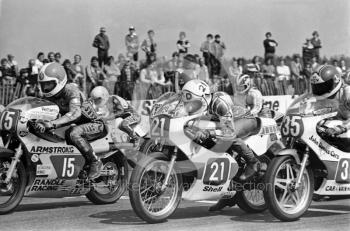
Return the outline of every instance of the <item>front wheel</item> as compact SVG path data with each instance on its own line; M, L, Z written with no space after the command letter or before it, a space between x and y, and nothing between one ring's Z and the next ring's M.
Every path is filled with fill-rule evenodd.
M103 168L101 172L101 176L94 180L93 187L90 192L85 195L89 200L95 204L108 204L115 203L123 195L127 188L128 172L128 167L127 160L121 155L117 156L113 155L113 156L102 160L103 164Z
M152 158L151 155L143 158L134 169L131 177L130 184L129 194L132 207L135 212L140 218L149 223L159 223L165 221L175 210L178 206L180 202L182 194L182 176L176 173L175 169L172 169L168 182L165 189L162 187L169 168L169 162L165 160Z
M268 168L265 179L265 184L264 197L270 211L274 216L282 221L294 221L300 218L307 210L311 202L314 189L314 182L313 173L310 168L306 168L302 176L300 186L296 188L297 175L300 173L300 167L291 156L281 156L273 159Z
M18 162L17 166L9 183L3 183L6 177L6 173L11 163L11 159L5 159L1 158L0 161L0 215L8 213L14 210L22 200L25 190L27 177L25 169L22 163Z

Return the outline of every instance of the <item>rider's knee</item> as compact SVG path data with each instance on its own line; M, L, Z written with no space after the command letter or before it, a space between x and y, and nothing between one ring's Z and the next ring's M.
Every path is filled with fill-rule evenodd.
M67 139L66 139L68 144L68 142L71 144L75 144L77 140L81 139L83 134L83 132L82 128L81 128L77 126L73 127L72 127L67 131L66 135Z

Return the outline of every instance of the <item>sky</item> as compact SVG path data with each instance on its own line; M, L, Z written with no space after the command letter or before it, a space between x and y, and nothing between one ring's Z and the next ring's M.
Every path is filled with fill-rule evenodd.
M274 38L280 44L277 48L277 55L301 53L301 47L306 38L310 38L314 29L319 32L322 43L321 55L333 56L342 54L350 55L350 0L345 0L0 0L0 58L10 53L14 55L20 66L26 65L29 58L36 57L38 52L42 51L46 54L50 51L60 51L63 57L72 59L74 54L82 54L84 64L88 63L91 56L96 55L96 49L92 47L92 41L101 26L105 26L111 43L110 55L116 56L120 53L125 53L124 37L128 31L128 27L134 25L141 41L145 38L149 29L153 29L156 34L159 55L170 57L172 52L176 51L176 42L180 31L185 31L192 45L190 53L199 53L199 48L207 33L220 34L227 47L225 57L246 57L250 58L255 55L263 56L263 47L262 42L267 31L272 32Z

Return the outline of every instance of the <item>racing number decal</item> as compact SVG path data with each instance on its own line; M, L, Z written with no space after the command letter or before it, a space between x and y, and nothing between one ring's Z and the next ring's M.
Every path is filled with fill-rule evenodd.
M342 159L339 161L336 178L336 183L350 183L350 159Z
M166 134L167 136L167 132L169 129L169 120L167 117L163 117L159 116L160 117L156 117L152 120L151 129L151 136L154 137L164 137Z
M17 110L10 110L12 109L4 111L1 115L0 122L0 130L13 131L15 131L17 126L17 122L19 114L19 111Z
M285 117L282 123L281 130L282 135L285 136L299 137L303 134L304 130L303 123L300 116L286 116Z
M212 186L224 184L227 180L228 177L229 169L230 164L228 159L226 158L218 158L216 159L212 158L208 160L203 180L203 183L209 185L214 185Z
M85 158L81 155L67 155L57 154L59 155L54 155L50 156L50 159L53 165L58 178L67 179L72 179L77 177L82 169L85 163Z
M62 177L72 177L74 173L74 164L75 158L64 158L63 164Z

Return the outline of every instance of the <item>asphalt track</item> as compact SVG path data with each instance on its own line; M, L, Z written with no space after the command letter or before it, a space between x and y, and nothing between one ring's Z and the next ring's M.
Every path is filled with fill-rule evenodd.
M85 230L138 230L147 231L162 230L166 231L173 230L213 230L217 231L222 230L288 230L349 230L350 226L350 199L318 202L313 202L305 216L298 221L285 223L281 222L276 219L267 211L260 214L248 214L241 210L237 206L230 208L225 208L222 212L210 213L206 210L213 202L208 201L200 202L194 202L182 201L175 214L169 218L167 222L159 224L147 224L137 217L133 211L127 196L123 196L116 204L106 205L95 205L88 201L85 197L56 199L38 198L24 198L20 206L13 213L0 216L0 230Z

